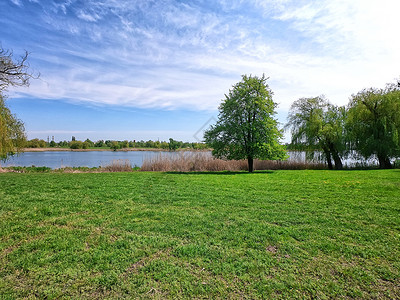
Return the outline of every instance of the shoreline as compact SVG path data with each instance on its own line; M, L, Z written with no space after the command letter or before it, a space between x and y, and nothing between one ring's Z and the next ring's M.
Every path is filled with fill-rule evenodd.
M64 152L68 151L73 152L80 152L101 151L123 152L138 151L145 151L166 152L186 151L197 152L203 152L212 151L209 149L200 150L192 149L178 149L174 151L168 150L169 149L149 148L126 148L115 150L107 148L89 149L78 149L62 148L58 148L54 147L56 148L24 148L22 152Z

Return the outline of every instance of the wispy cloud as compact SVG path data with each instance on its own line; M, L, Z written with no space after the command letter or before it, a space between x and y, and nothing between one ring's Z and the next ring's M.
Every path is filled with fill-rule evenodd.
M400 6L396 1L327 0L305 1L281 0L216 1L211 4L194 1L185 3L171 0L155 1L120 1L108 0L79 2L70 0L62 3L50 1L40 1L30 4L30 22L36 24L22 36L32 47L31 64L42 73L42 81L33 81L29 90L19 90L17 95L91 103L95 105L117 105L147 108L210 110L216 109L221 99L231 86L245 73L271 76L270 84L275 93L275 100L281 103L281 108L287 109L291 103L299 97L325 94L336 103L345 104L349 95L367 86L382 85L396 77L400 66L400 44L396 38L400 22L397 16ZM23 8L13 8L13 12L23 15ZM23 2L27 8L29 2Z
M11 0L11 1L14 5L21 6L22 6L22 4L20 0Z

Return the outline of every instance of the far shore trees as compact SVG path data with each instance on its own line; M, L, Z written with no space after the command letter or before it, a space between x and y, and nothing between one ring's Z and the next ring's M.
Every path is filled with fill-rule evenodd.
M329 103L324 96L309 98L303 98L299 99L293 103L290 109L286 127L291 129L292 136L291 139L291 145L292 149L306 151L306 154L313 154L317 151L321 151L324 155L329 169L333 169L332 159L333 159L335 169L342 169L343 165L341 159L346 149L344 126L345 122L345 108L336 106Z
M351 135L351 148L360 153L365 159L375 155L379 162L379 167L383 169L392 168L391 159L400 157L400 89L398 84L389 84L383 89L374 89L376 88L365 89L352 96L348 106L348 110L347 126Z
M254 159L271 160L286 159L286 152L283 146L279 143L283 133L278 129L277 122L274 118L275 110L277 104L272 101L272 92L266 82L268 78L263 75L262 77L243 75L241 81L236 83L222 102L219 108L219 116L216 124L211 126L205 133L205 141L212 149L213 156L224 159L233 160L247 159L248 163L248 171L253 173L253 163Z
M136 140L130 141L126 140L122 141L110 140L99 140L94 142L87 138L84 142L79 141L74 136L72 141L62 141L56 142L53 140L50 142L46 142L45 140L36 138L26 141L25 148L44 148L48 147L57 148L85 149L108 148L113 150L134 148L139 149L158 149L168 151L184 150L205 151L209 149L207 144L198 142L186 142L170 139L170 142L157 140L155 141L150 140L144 141L143 140L137 141Z

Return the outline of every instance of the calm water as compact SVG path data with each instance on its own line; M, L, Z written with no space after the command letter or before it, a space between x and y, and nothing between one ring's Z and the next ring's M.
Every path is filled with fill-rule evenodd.
M55 169L65 167L96 167L108 165L111 161L121 159L130 161L132 166L142 166L143 160L152 158L161 154L157 151L90 151L84 152L62 151L50 151L48 152L24 152L17 156L14 156L5 162L1 162L1 166L46 166ZM164 155L176 155L180 152L160 152Z

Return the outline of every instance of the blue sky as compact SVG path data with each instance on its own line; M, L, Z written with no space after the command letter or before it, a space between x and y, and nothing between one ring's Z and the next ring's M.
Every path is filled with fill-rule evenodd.
M395 0L307 0L231 0L208 1L137 0L0 0L0 42L4 48L13 50L15 55L22 55L25 49L30 52L29 61L32 70L42 73L40 79L31 81L30 87L9 89L8 106L24 121L29 139L53 137L57 140L70 140L72 135L79 139L113 139L126 140L154 139L166 140L171 137L178 140L195 141L194 135L209 119L218 115L218 105L233 84L240 80L242 74L266 75L278 106L277 119L284 124L290 104L298 98L325 95L334 104L345 105L350 95L368 87L383 87L385 83L394 81L400 74L400 41L398 37L400 3Z

